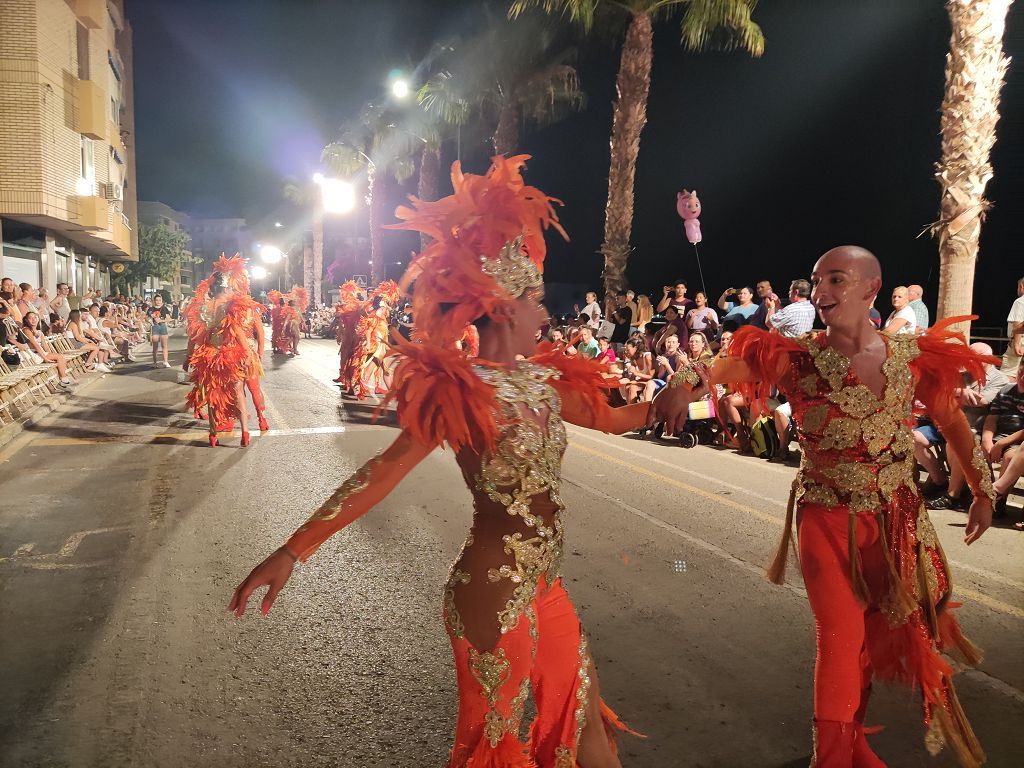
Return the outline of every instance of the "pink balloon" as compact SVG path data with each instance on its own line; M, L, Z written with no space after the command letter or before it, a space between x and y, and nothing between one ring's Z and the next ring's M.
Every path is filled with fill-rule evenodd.
M684 221L684 226L687 240L692 244L698 244L702 239L699 218L701 211L701 204L696 190L690 191L684 189L677 194L677 213Z

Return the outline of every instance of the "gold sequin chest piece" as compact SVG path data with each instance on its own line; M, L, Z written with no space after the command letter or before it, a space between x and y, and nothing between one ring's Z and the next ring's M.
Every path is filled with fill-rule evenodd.
M881 399L851 374L850 360L834 349L822 346L822 334L810 334L798 340L808 354L799 360L790 392L794 416L799 425L803 458L797 481L797 499L830 507L846 505L851 513L881 511L903 485L916 493L914 447L911 425L914 379L909 363L920 354L915 337L899 336L887 338L888 355L882 367L887 382Z
M563 541L562 504L560 493L561 462L567 445L566 431L560 415L560 397L549 382L558 376L558 371L523 361L511 370L474 366L477 376L495 388L498 410L495 416L504 424L494 447L481 457L481 469L475 480L476 489L485 493L493 501L502 505L510 515L519 517L538 534L525 540L520 532L503 536L504 552L514 557L514 564L488 570L488 579L496 582L506 578L516 585L512 597L499 615L500 630L505 634L517 625L520 617L534 597L541 575L550 585L559 575ZM545 493L556 508L549 527L543 518L531 512L532 499ZM523 413L524 408L543 418L543 424Z

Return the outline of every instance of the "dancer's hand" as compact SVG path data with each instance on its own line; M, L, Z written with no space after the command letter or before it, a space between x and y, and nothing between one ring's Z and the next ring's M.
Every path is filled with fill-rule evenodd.
M991 525L993 510L992 501L987 497L974 498L969 510L968 519L965 531L965 542L968 546L978 540Z
M296 561L293 555L285 547L281 547L260 563L236 589L227 610L240 618L245 612L250 597L254 591L263 586L269 586L261 605L261 611L265 617L269 612L277 596L290 577Z

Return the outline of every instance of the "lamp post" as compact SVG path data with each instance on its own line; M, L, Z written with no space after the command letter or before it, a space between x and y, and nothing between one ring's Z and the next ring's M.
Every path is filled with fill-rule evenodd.
M273 265L285 260L285 272L290 275L290 262L288 254L277 247L269 244L265 244L260 247L260 258L264 263ZM257 265L253 269L253 276L256 277L256 269L262 270L264 278L268 275L267 270ZM279 271L278 276L278 290L283 290L281 283L281 274Z

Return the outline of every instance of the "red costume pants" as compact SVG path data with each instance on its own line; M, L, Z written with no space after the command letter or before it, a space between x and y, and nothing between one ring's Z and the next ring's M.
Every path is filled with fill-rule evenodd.
M494 649L480 652L466 639L453 604L446 599L445 618L454 653L460 698L455 740L448 767L573 768L580 737L587 721L592 663L580 622L560 579L548 589L542 577L534 598L522 613L516 627L502 635ZM532 687L537 713L526 744L520 740L521 717ZM613 728L625 728L601 701L601 715L609 739Z

